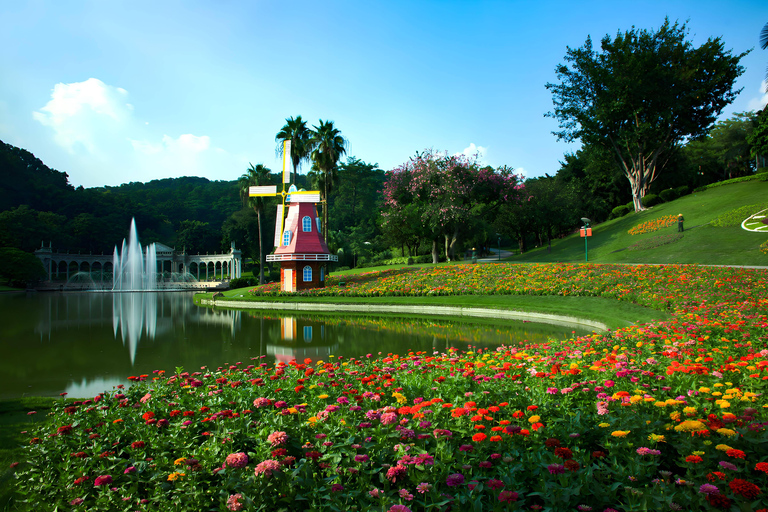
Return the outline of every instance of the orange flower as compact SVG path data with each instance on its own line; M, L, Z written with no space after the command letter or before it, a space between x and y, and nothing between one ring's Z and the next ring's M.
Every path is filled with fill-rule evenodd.
M480 432L473 435L472 440L476 442L480 442L484 441L487 437L487 435L483 433Z

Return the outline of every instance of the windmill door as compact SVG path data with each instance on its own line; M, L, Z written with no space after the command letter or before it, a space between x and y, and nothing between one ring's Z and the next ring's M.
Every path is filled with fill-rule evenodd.
M293 279L293 269L284 269L284 273L283 275L284 279L283 284L283 291L290 292L294 292Z

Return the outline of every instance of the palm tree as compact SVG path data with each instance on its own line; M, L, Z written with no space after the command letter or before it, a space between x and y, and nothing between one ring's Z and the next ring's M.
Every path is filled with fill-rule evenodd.
M336 176L337 163L346 152L348 142L334 126L333 121L323 121L321 118L319 126L313 126L310 142L312 150L311 157L314 165L319 171L318 181L321 186L321 201L323 205L323 235L327 240L328 224L328 208L327 199Z
M295 118L291 117L286 119L286 123L276 135L275 139L277 143L276 152L279 157L283 157L283 141L287 140L291 140L290 157L293 165L294 173L298 172L300 166L302 161L307 161L311 150L309 143L311 132L307 127L307 122L302 120L301 115ZM290 176L290 182L294 184L294 174Z
M269 184L271 170L263 165L259 164L255 166L251 163L245 174L241 176L238 181L241 198L244 204L251 206L257 214L258 222L259 254L259 265L260 269L259 282L260 285L264 284L264 261L262 237L262 224L261 215L264 205L264 197L249 197L249 186L261 186Z
M768 23L766 23L762 29L760 35L760 45L763 50L768 49ZM766 71L766 80L768 83L768 68Z

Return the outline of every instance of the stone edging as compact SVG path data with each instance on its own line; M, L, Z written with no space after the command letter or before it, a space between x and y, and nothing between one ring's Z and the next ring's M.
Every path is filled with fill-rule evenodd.
M531 312L486 308L477 308L438 306L363 304L311 303L292 303L237 301L217 301L213 299L201 299L199 304L214 306L241 309L251 309L297 311L314 311L333 312L346 311L368 313L400 313L430 315L442 315L491 318L534 321L564 326L574 326L587 327L605 331L609 328L603 323L570 316Z

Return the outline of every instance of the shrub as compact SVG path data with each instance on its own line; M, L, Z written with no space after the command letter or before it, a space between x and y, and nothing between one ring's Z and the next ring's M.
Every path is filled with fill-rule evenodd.
M654 194L647 194L642 198L641 202L644 207L649 208L654 206L663 202L663 201L658 195Z
M764 174L768 173L768 167L761 167L756 170L756 174Z
M621 205L614 208L610 214L609 219L613 219L622 217L626 215L631 211L631 207L627 205Z
M689 194L690 189L687 185L683 185L681 186L676 188L675 191L677 192L677 196L680 197Z
M350 267L348 266L341 266L336 269L336 271L343 271L350 270Z
M240 278L235 278L230 280L230 289L234 289L254 286L258 285L258 279L251 277L242 277Z
M669 202L674 200L678 198L680 196L679 195L676 189L669 188L671 189L666 189L662 191L661 191L659 195L664 202Z

